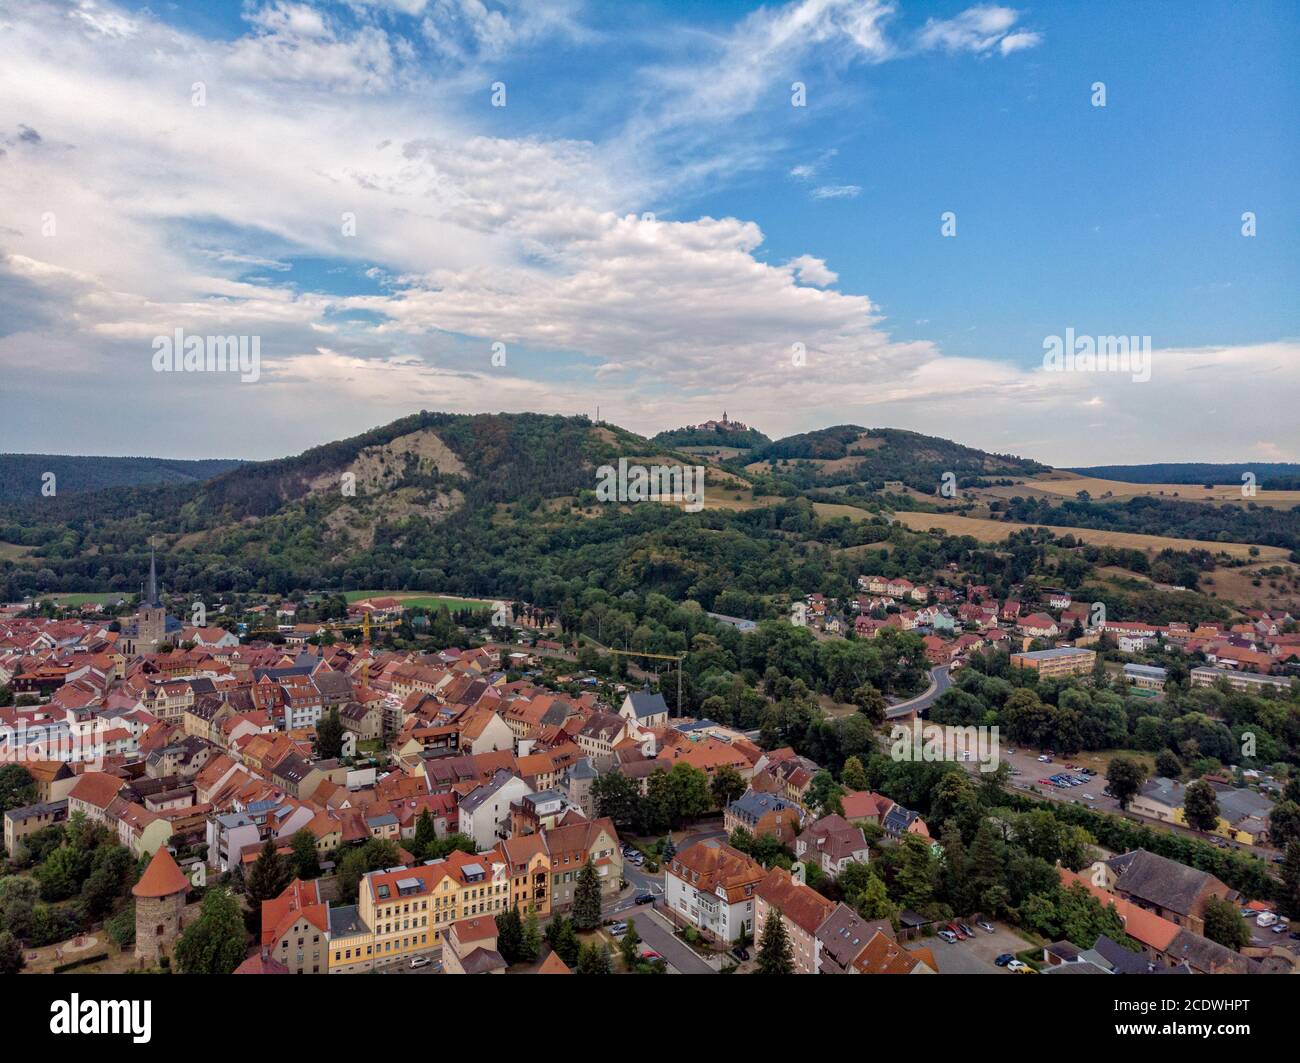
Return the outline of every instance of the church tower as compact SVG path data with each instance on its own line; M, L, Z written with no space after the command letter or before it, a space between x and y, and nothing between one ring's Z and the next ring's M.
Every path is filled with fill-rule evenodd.
M135 642L134 651L141 654L155 653L165 640L166 615L158 595L156 565L152 544L149 577L144 599L136 616Z

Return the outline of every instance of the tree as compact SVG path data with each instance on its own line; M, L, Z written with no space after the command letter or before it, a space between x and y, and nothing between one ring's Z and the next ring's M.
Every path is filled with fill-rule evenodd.
M869 875L861 892L857 894L853 901L853 905L862 918L868 920L891 920L898 913L898 907L889 899L884 881L874 874Z
M0 768L0 813L32 804L36 801L37 791L35 780L24 765L16 763L9 763Z
M1251 933L1236 906L1230 902L1212 895L1207 900L1203 910L1204 936L1209 939L1234 950L1238 950L1251 942Z
M496 916L498 939L497 950L509 965L521 961L523 950L523 925L517 908L512 907Z
M642 816L643 799L637 781L619 772L608 771L600 775L592 785L592 795L599 816L611 818L617 827L625 827L639 823Z
M523 924L520 951L520 958L521 962L531 963L536 961L540 953L542 942L542 937L538 915L535 908L530 907Z
M184 974L229 974L243 961L246 948L246 934L238 902L229 890L222 888L212 888L205 893L199 918L184 930L176 946L175 957L178 968Z
M1189 825L1197 830L1212 831L1218 826L1219 816L1219 807L1216 793L1209 783L1202 779L1198 779L1187 786L1184 793L1184 814Z
M864 716L875 725L884 722L887 706L884 697L876 687L869 683L864 683L853 692L853 702Z
M1168 748L1162 748L1157 754L1155 764L1156 772L1158 776L1176 780L1182 777L1183 767L1182 763L1176 754Z
M612 973L612 964L609 951L605 946L594 941L589 945L581 948L575 973L582 975L603 975Z
M794 973L793 949L779 908L771 907L768 913L760 939L755 973L767 975L785 975Z
M116 944L118 948L124 950L132 946L135 940L135 906L133 902L125 906L115 915L105 923L105 929L110 939Z
M619 947L625 969L629 971L633 970L639 961L640 957L640 947L641 939L637 930L634 919L629 919L626 930L620 941Z
M576 966L581 946L571 919L564 916L555 916L547 927L546 940L550 946L571 969Z
M1282 914L1290 919L1300 919L1300 841L1292 840L1287 844L1281 872L1281 888L1278 894L1279 906Z
M1142 762L1130 756L1120 755L1113 757L1108 767L1106 777L1111 791L1122 809L1126 809L1133 796L1137 794L1146 778L1146 770Z
M746 783L737 770L730 765L722 765L716 771L709 785L715 803L718 808L723 809L744 794L747 788Z
M318 877L320 873L319 857L316 845L316 837L305 828L295 832L291 839L291 859L298 879L309 880Z
M429 808L425 807L417 818L412 846L412 850L417 856L424 857L427 851L437 844L438 840L435 824Z
M342 755L344 730L337 708L332 708L329 713L317 720L317 748L321 759L338 758Z
M601 909L602 901L599 878L589 856L579 875L575 888L572 910L572 919L576 929L585 931L592 930L599 926L602 918Z
M279 896L293 880L294 868L290 861L278 853L274 839L268 838L249 872L246 884L246 890L252 910L260 915L261 902L271 900Z
M0 975L7 975L16 974L26 965L23 951L14 935L8 930L0 931Z
M846 759L842 768L840 777L842 785L849 791L861 791L869 789L869 783L864 766L860 758L856 756L851 756Z

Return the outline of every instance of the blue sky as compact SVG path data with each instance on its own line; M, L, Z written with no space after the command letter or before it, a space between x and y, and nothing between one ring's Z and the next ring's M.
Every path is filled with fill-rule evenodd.
M0 450L273 457L368 428L414 409L593 411L645 433L730 411L774 435L840 423L905 427L1066 465L1106 461L1300 459L1294 404L1300 393L1300 222L1297 218L1297 8L1273 3L981 5L874 0L605 4L563 0L356 0L352 3L36 3L13 15L17 61L0 74L0 359L8 378ZM258 334L265 362L259 381L152 372L150 340L180 327L193 334ZM1069 328L1080 334L1151 336L1152 378L1043 372L1044 340ZM146 401L150 418L100 418L94 411ZM956 236L939 234L944 211L956 213ZM806 86L806 106L791 107L792 82ZM1241 235L1244 211L1255 212L1257 235ZM506 85L506 107L491 106L493 83ZM1093 83L1105 83L1106 107L1092 106ZM509 351L505 367L489 361L494 342ZM344 212L356 217L355 236L339 233Z

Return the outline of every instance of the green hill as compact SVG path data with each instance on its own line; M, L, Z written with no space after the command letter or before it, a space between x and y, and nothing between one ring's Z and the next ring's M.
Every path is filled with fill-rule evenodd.
M53 472L58 495L77 495L109 488L154 485L199 483L240 466L242 462L232 459L185 460L142 457L77 456L38 454L0 454L0 503L15 502L40 496L45 474Z

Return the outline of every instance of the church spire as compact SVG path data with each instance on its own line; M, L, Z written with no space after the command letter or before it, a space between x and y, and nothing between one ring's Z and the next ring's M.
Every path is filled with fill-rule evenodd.
M158 598L156 564L154 549L153 544L151 539L151 556L149 577L147 587L147 592L146 605L155 608L159 607L160 603Z

